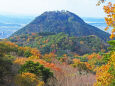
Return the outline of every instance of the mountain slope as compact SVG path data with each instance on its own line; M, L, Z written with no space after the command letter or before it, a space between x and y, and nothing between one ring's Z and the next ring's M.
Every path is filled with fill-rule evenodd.
M66 35L68 34L60 33L56 34L52 33L37 33L39 34L33 33L35 34L31 33L33 34L25 34L18 36L12 37L11 36L9 40L16 43L17 44L21 46L27 46L35 48L38 48L41 52L42 54L47 53L54 52L58 55L63 55L64 53L71 54L69 53L74 52L80 55L86 54L89 53L98 52L102 50L102 49L107 50L107 44L105 43L96 36L93 35L80 37L73 37Z
M12 36L16 35L25 34L26 34L34 32L51 32L58 33L63 32L70 35L71 36L82 36L95 35L100 38L103 39L107 39L109 36L109 34L99 29L84 22L81 18L74 14L68 11L64 12L66 11L49 11L51 12L46 12L35 18L36 19L32 21L32 22L21 29L13 34Z

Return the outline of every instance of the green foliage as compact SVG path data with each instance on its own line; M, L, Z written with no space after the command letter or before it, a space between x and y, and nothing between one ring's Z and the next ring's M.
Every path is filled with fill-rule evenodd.
M88 62L88 58L86 57L75 57L73 58L80 59L81 62Z
M37 34L40 36L46 36L51 35L55 35L55 33L51 32L41 32Z
M17 54L19 56L24 56L24 50L22 50L18 49Z
M97 66L101 66L106 63L104 62L106 61L100 60L102 61L98 61L94 64Z
M108 48L112 51L115 51L115 40L112 40L107 42L112 46Z
M110 85L111 86L115 86L115 79L113 79Z
M90 72L88 71L90 71L84 63L78 63L77 67L80 73L82 73L82 71Z
M111 67L110 67L108 72L114 76L115 78L115 69L113 64L111 64Z
M22 64L20 71L19 69L20 73L27 72L33 73L37 75L40 79L46 82L48 78L49 78L54 75L52 74L54 73L50 72L50 69L46 68L42 65L37 62L38 63L35 63L31 61L27 61L23 66Z
M103 62L106 64L107 64L109 60L111 55L110 52L106 54L104 54Z
M109 52L105 54L104 55L103 62L104 60L105 64L110 60L110 57L113 51L114 53L115 49L115 40L110 40L112 41L108 41L108 42L110 45L109 49L108 47L109 51Z
M4 57L0 57L0 84L5 84L7 77L8 76L12 74L11 71L11 66L12 64L10 60L4 59Z
M24 57L28 57L32 56L31 52L28 50L27 49L24 53Z

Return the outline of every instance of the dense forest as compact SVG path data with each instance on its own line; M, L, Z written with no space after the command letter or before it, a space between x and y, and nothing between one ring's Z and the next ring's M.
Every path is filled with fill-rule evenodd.
M104 10L107 15L105 19L107 26L104 30L108 30L111 26L112 30L112 33L110 34L103 31L97 28L87 24L79 17L72 13L68 11L67 12L63 11L58 11L46 12L37 17L34 21L27 25L23 28L16 32L10 37L6 39L0 39L0 86L115 86L115 39L114 41L115 35L115 5L110 2L109 2L107 6L104 6ZM100 5L105 2L103 1L105 0L100 0L96 5Z
M113 62L114 64L114 58L115 42L114 40L108 42L111 46L108 51L109 52L105 53L105 50L101 50L101 51L97 53L95 52L91 54L78 55L77 53L73 52L65 54L59 55L52 52L42 54L37 48L26 47L28 46L22 47L17 45L7 40L3 40L1 41L0 42L0 58L1 56L0 63L0 71L1 75L0 80L0 84L3 86L48 86L70 86L70 85L74 86L78 85L78 86L82 85L84 86L88 85L91 86L95 83L96 86L100 86L97 84L105 84L101 86L109 86L107 85L111 83L111 86L114 86L114 65L112 65ZM104 79L106 79L106 83L105 81ZM97 83L96 81L97 78ZM7 81L7 85L6 83Z
M80 55L87 54L87 53L92 54L90 53L97 52L95 53L102 51L100 50L104 50L107 51L107 47L110 46L102 40L96 36L95 35L83 36L80 37L68 36L68 34L60 33L57 34L49 32L43 32L45 33L41 32L43 33L37 33L25 34L18 36L10 37L9 40L16 43L17 44L21 46L27 46L35 48L38 48L41 52L43 54L47 53L54 52L59 56L65 54L70 54L70 56L72 52L76 53Z

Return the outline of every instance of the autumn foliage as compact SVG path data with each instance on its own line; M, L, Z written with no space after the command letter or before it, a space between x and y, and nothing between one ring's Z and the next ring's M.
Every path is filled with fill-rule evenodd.
M11 42L6 40L0 41L0 86L2 81L6 81L15 84L17 86L115 86L115 40L109 41L110 46L107 53L104 53L103 50L97 53L89 53L82 56L81 54L81 56L74 52L66 51L70 53L63 53L59 55L55 54L57 50L58 50L60 45L59 42L61 41L63 42L60 47L66 48L64 43L63 41L64 39L66 44L67 43L69 42L69 44L67 47L71 48L70 45L74 45L73 44L72 40L69 40L69 38L62 36L63 40L62 39L58 39L57 44L55 44L56 39L55 41L52 36L52 40L50 40L46 37L45 39L43 36L39 36L34 39L40 39L35 45L40 45L36 48L33 48L25 46L26 47L22 47ZM107 15L108 16L104 18L108 26L104 29L107 30L111 27L112 27L112 33L110 37L112 39L114 39L115 35L115 5L110 2L109 2L107 6L104 6L104 10ZM28 42L32 42L34 37L38 35L35 33L31 33L31 35L26 39L22 38L22 39L27 41L28 44ZM99 5L104 2L104 0L100 0L97 5ZM37 49L38 47L42 50L43 48L44 53L42 53ZM84 46L85 42L86 41L81 41L79 43ZM9 77L9 72L11 76L14 72L14 76L13 74L12 77ZM16 36L17 39L21 39L21 37ZM50 44L50 41L53 41L54 43ZM48 43L52 46L46 46ZM74 47L78 48L78 45ZM41 40L41 38L44 38L44 39ZM66 38L68 39L66 41L65 38ZM6 76L7 77L9 78L7 80Z
M15 80L15 82L16 86L44 86L44 82L39 80L37 76L35 74L27 72L28 73L24 73L16 75Z
M97 67L96 72L96 78L97 82L93 85L96 86L114 86L115 84L115 40L110 41L108 43L112 46L109 48L110 50L109 54L108 52L107 54L104 58L106 61L106 63L100 67ZM106 30L108 30L110 26L111 28L112 26L111 36L110 37L111 39L115 38L115 4L112 4L110 1L107 6L104 6L104 10L107 15L107 17L105 17L105 19L107 26L105 29ZM103 1L104 3L104 0Z

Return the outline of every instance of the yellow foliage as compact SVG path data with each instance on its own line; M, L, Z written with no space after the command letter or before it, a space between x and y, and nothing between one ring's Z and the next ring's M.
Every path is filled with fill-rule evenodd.
M115 22L114 24L115 20L115 4L113 4L110 2L109 1L108 5L103 7L104 10L107 15L107 17L105 17L105 19L107 26L105 29L106 30L110 29L108 28L111 27L113 28L112 31L110 38L113 39L115 36Z
M84 44L84 42L82 41L80 41L80 44Z
M114 75L113 75L109 73L109 68L110 70L111 64L113 64L115 69L115 52L112 52L111 56L110 57L110 61L109 59L108 64L102 66L96 69L96 78L97 82L93 85L96 86L109 86L114 78ZM114 71L113 70L113 72L114 72Z
M39 79L35 74L31 73L21 73L23 74L18 74L15 79L16 86L44 86L44 82L39 80Z
M21 58L16 58L16 60L14 60L15 65L16 64L20 64L21 65L25 63L27 60L28 62L28 58L23 58L19 57Z
M114 65L115 67L115 52L113 52L110 58L110 63Z
M53 53L48 53L50 54L46 54L42 57L45 58L55 58L57 56Z
M109 86L113 78L113 77L108 71L110 67L110 65L108 64L106 65L104 65L98 68L97 69L96 74L96 78L97 82L93 85L96 86Z
M74 64L76 64L80 63L80 59L73 59Z

